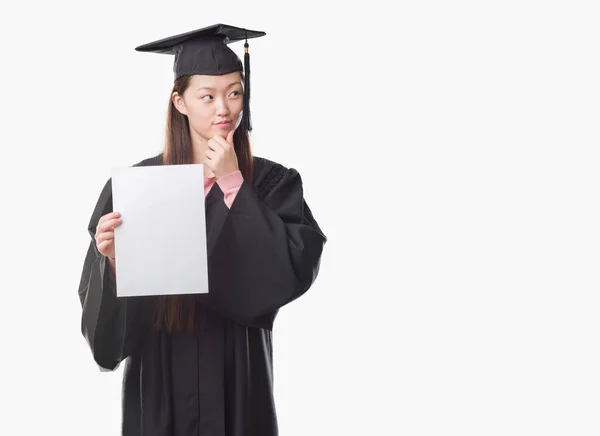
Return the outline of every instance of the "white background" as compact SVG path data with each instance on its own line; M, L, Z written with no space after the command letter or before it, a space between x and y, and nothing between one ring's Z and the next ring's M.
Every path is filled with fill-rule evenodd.
M86 227L98 195L114 165L129 165L161 151L172 72L172 57L134 52L136 45L219 22L267 31L267 37L251 41L253 134L254 153L298 169L304 178L306 199L329 239L317 283L303 298L282 309L275 326L275 390L281 435L600 435L599 157L600 73L598 12L591 1L407 2L394 5L373 1L350 7L350 2L203 2L193 1L24 2L2 6L0 21L2 48L0 90L2 162L2 292L0 386L3 406L0 435L120 435L121 372L100 373L80 332L79 276L89 240ZM233 48L243 55L242 43Z

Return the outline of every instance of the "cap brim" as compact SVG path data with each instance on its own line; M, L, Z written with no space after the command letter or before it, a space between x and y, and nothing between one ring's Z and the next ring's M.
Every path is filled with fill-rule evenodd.
M200 39L203 37L222 36L225 43L230 43L247 39L261 37L267 34L262 31L251 30L223 24L216 24L210 26L169 37L141 45L135 48L136 51L143 52L149 52L169 54L173 54L173 48L178 45L186 41L193 39Z

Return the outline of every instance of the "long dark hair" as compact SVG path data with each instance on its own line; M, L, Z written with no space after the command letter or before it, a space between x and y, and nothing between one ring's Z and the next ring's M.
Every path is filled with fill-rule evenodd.
M175 108L171 96L175 91L181 96L190 84L191 76L184 76L175 80L171 94L169 98L164 150L162 156L163 165L172 165L189 164L193 162L192 145L191 141L189 121L187 116L182 114ZM155 329L171 332L183 330L186 324L189 331L193 331L195 322L195 303L193 297L185 295L158 296L156 307ZM244 129L243 124L235 131L233 139L239 167L245 181L252 183L253 175L253 160L248 131Z

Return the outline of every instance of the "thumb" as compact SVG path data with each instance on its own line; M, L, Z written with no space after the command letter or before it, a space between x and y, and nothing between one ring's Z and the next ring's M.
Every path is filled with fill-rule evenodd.
M233 137L235 130L235 129L229 132L226 139L229 144L233 147Z

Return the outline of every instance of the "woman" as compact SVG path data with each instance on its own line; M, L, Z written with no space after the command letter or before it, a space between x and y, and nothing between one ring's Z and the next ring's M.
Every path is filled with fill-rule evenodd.
M139 162L133 166L204 163L209 287L209 294L141 297L116 297L114 229L127 218L112 210L111 181L107 181L87 227L92 238L84 264L79 290L82 307L82 332L91 349L93 357L102 369L113 370L125 359L123 390L123 435L165 436L204 435L268 436L278 434L273 394L272 349L272 328L278 309L299 297L309 289L318 274L321 254L326 240L303 197L302 181L298 172L266 159L252 156L249 144L249 60L247 39L264 34L219 24L138 47L136 50L175 54L175 81L169 105L165 148L161 154ZM244 65L226 43L246 39L246 52Z

